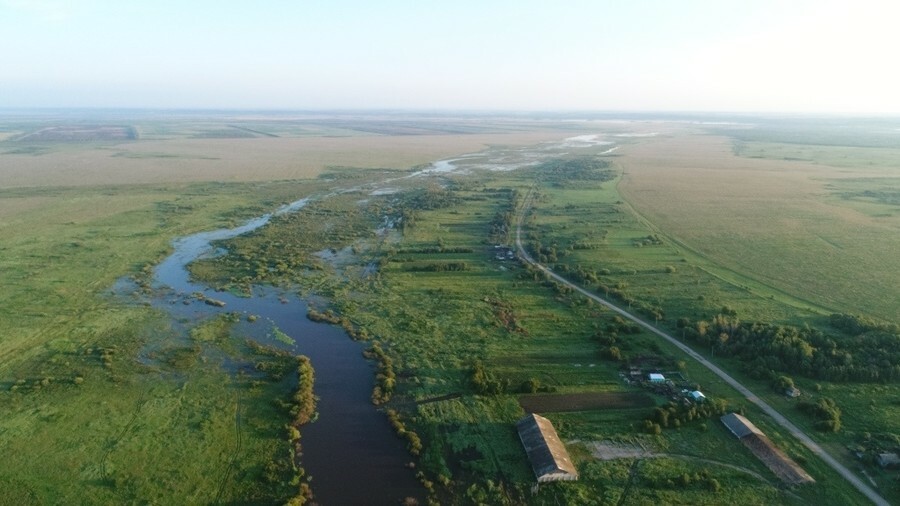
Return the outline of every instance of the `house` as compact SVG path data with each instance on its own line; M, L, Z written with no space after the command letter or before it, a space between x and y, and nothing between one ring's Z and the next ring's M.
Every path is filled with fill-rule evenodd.
M665 378L662 374L656 373L650 373L648 377L648 378L651 383L663 383L665 382Z
M703 402L706 400L706 396L700 391L696 390L689 393L690 398L694 401L700 403L698 402Z
M801 394L800 390L797 388L793 386L791 386L785 390L785 395L791 398L795 398L800 396Z
M519 436L533 469L536 478L539 483L558 481L572 481L577 480L578 474L563 443L559 438L552 424L548 419L532 413L519 420L516 425Z
M892 467L896 467L900 466L900 456L896 453L882 453L877 456L876 460L879 466L883 468Z

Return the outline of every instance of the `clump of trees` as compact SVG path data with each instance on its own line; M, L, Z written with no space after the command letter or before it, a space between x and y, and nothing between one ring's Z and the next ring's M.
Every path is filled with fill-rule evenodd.
M330 309L320 312L309 306L307 313L307 318L312 321L320 323L326 323L340 325L351 338L358 341L366 341L371 337L366 329L355 325L350 319L345 316L341 316Z
M373 404L380 405L389 401L392 396L396 383L396 376L391 359L376 341L369 349L364 352L366 357L377 361L378 371L376 375L376 384L373 389L372 398Z
M439 209L448 207L459 204L461 200L453 189L449 187L443 187L437 184L433 184L426 188L419 190L404 193L403 200L399 205L399 221L401 233L405 233L409 230L415 227L417 223L420 211Z
M420 438L417 433L408 429L397 411L393 409L388 409L386 412L389 420L392 426L399 437L406 439L407 443L407 448L412 455L417 456L421 453L423 446Z
M322 323L338 324L341 323L341 318L331 310L329 309L322 312L318 311L311 307L309 307L307 311L307 318L312 321Z
M793 380L791 377L784 375L779 375L772 383L772 387L777 391L782 393L789 389L794 388L795 385Z
M615 171L610 168L610 162L602 158L588 157L579 157L566 159L553 159L537 165L534 169L539 174L549 183L557 187L569 187L585 181L600 183L614 179L616 175Z
M741 322L732 308L723 308L722 312L708 321L703 320L694 322L685 319L678 321L683 337L713 349L715 353L740 359L746 371L753 377L773 381L782 373L788 372L819 380L869 382L900 382L900 336L896 325L875 322L862 317L840 314L832 315L829 321L842 335L827 334L816 328Z
M659 434L662 428L673 427L677 428L688 423L723 416L728 410L728 404L726 400L717 398L708 398L703 402L698 403L678 402L670 402L663 406L656 407L644 421L643 427L644 431L653 434Z
M476 362L471 372L471 383L473 388L478 394L487 395L496 395L501 394L507 391L511 382L507 379L498 379L487 371L481 362Z
M824 432L836 432L840 430L841 426L841 411L833 399L822 397L815 401L800 401L797 408L816 419L815 426L817 430Z
M635 239L632 242L634 246L639 247L657 245L662 245L663 241L655 234L652 234L641 238Z
M419 266L413 266L409 268L410 271L429 272L461 272L470 270L470 267L468 263L463 261L458 261L454 262L437 262Z
M435 246L428 246L412 248L403 248L396 251L397 254L431 254L454 253L472 253L474 250L470 247L448 247L440 243Z
M313 420L315 413L316 399L313 392L314 376L314 370L308 357L302 355L297 358L298 364L297 368L298 374L298 385L293 397L293 405L291 409L291 413L293 417L293 426L299 427Z
M679 475L654 474L642 477L642 485L652 488L659 489L678 489L682 490L695 489L707 490L714 493L720 492L722 488L721 482L711 476L708 470L704 469L700 471L692 474L685 472Z
M496 212L490 223L489 239L492 244L508 244L510 241L510 234L513 228L515 216L515 210L520 200L521 196L517 190L510 190L508 200L501 209Z
M512 333L516 333L527 336L529 334L527 329L522 326L512 306L509 302L497 299L487 297L483 300L490 305L493 313L497 321L497 325Z
M306 471L298 464L298 458L301 453L300 434L300 427L314 420L316 416L315 410L316 398L313 392L314 372L311 362L308 357L302 355L297 357L298 385L293 396L290 411L293 421L287 426L288 434L288 439L291 445L292 453L291 463L294 475L290 484L298 487L296 494L285 503L293 506L301 506L307 503L312 497L312 492L306 479Z

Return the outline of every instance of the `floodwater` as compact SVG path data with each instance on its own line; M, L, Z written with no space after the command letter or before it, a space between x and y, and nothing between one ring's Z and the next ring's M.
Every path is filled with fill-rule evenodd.
M215 254L211 241L232 238L265 225L273 215L297 210L307 203L305 199L284 207L275 213L252 220L240 227L200 233L174 241L175 252L156 267L154 285L159 294L153 303L166 309L175 320L196 322L224 311L258 315L257 323L241 323L240 331L263 343L308 356L315 370L315 394L320 398L317 404L318 420L302 427L302 464L312 479L311 485L317 503L322 505L395 504L407 496L424 499L424 490L406 464L411 460L403 442L396 436L385 415L371 404L371 393L374 386L375 365L361 356L365 345L353 341L340 327L308 321L306 302L270 287L254 287L252 298L240 297L191 282L185 266L195 259ZM274 326L294 339L294 346L279 342L267 337ZM190 296L195 292L204 292L208 297L224 302L224 307L212 307Z

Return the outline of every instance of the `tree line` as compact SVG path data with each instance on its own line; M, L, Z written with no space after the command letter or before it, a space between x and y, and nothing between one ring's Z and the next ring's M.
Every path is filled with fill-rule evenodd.
M755 378L773 380L781 373L797 374L814 379L843 382L884 383L900 381L900 336L897 325L877 322L864 317L842 314L832 314L828 322L837 333L827 333L815 328L773 324L740 322L732 309L727 315L720 313L710 320L691 321L683 317L677 322L683 337L712 349L714 353L739 359L748 373Z

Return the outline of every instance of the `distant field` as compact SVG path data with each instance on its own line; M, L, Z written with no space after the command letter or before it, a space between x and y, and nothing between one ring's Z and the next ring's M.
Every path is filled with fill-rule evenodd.
M0 187L57 186L214 181L259 181L310 178L315 177L329 166L405 169L455 155L480 151L490 145L522 145L563 138L572 133L554 131L516 133L428 135L281 138L255 137L228 139L215 138L142 141L113 144L50 145L7 142L0 144Z
M874 217L838 200L826 184L836 185L851 176L871 176L872 169L861 159L861 169L837 168L799 161L742 158L733 155L731 142L722 136L678 135L653 139L623 148L621 162L625 172L619 188L630 204L666 234L723 268L763 283L827 311L850 311L890 319L896 318L900 269L900 256L895 255L900 245L900 215Z
M850 146L832 146L793 144L770 142L747 142L739 141L734 144L734 153L742 157L787 161L798 161L807 162L839 168L848 168L853 169L852 173L846 171L833 173L835 177L864 174L875 176L900 170L900 148L873 148Z
M16 141L23 142L81 142L104 141L131 140L136 138L136 131L130 126L116 126L94 125L75 126L69 125L67 126L56 126L44 128L15 138Z

